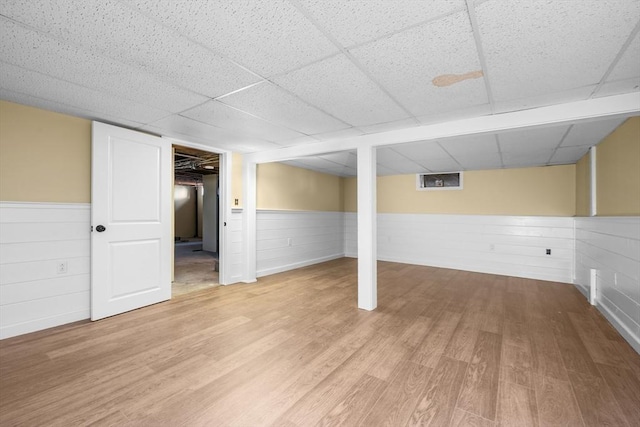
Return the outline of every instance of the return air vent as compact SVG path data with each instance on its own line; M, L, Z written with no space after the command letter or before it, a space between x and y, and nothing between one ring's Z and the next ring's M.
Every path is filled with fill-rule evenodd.
M459 190L463 188L463 176L462 172L452 172L450 173L425 173L416 175L416 182L417 190L421 191L440 190Z

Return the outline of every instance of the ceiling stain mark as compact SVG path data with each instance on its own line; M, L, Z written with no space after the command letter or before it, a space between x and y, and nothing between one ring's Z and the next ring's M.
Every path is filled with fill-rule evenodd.
M452 85L468 79L474 79L482 77L484 75L482 70L474 71L462 74L445 74L437 76L432 80L432 85L439 87L444 87Z

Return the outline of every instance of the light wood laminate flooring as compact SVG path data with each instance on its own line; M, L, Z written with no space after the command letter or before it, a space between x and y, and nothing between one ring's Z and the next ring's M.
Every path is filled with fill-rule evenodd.
M379 262L378 308L371 312L357 310L357 260L342 259L259 279L256 284L219 287L179 296L170 301L96 322L81 322L6 340L0 342L0 426L146 425L151 426L303 426L324 425L403 426L407 425L462 426L589 425L640 425L640 357L572 285L385 262Z

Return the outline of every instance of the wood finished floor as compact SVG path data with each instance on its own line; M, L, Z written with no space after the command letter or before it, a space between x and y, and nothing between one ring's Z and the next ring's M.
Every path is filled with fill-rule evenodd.
M396 426L413 425L458 426L591 425L640 425L640 357L572 285L383 262L379 263L379 300L376 312L356 310L356 261L343 259L260 279L257 284L221 287L180 296L171 301L93 323L77 323L0 342L0 426L148 425L165 426L297 426L330 425Z

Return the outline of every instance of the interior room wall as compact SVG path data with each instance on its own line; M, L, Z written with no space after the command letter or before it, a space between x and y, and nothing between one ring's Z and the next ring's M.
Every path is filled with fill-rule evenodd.
M0 200L7 201L51 202L67 202L90 203L91 163L91 121L79 118L0 100Z
M197 237L202 238L203 234L203 194L204 196L203 185L196 187L196 192L197 214Z
M577 167L577 200L584 197L582 209L577 205L575 224L575 284L589 299L591 291L591 271L595 272L596 306L636 350L640 353L640 117L634 117L627 120L596 147L596 217L589 217L589 211L584 206L590 203L590 195L580 196L588 176L584 171L580 173L581 163L588 163L588 155L580 160Z
M575 216L590 216L590 191L591 187L590 182L591 177L590 168L590 153L586 153L576 164L576 208Z
M575 202L575 165L564 165L544 167L472 171L465 171L463 177L463 190L416 191L416 174L378 177L377 182L378 213L464 214L475 215L574 216L576 207ZM344 186L344 204L346 212L355 212L357 195L355 178L346 178Z
M596 163L597 203L597 216L640 216L640 117L634 117L627 120L597 146Z
M197 234L197 190L195 186L183 185L174 185L174 223L175 227L174 236L184 239L195 237Z
M231 208L238 208L242 207L243 203L242 194L243 189L242 178L242 168L243 156L237 153L233 153L231 163L232 163L231 170ZM238 204L234 204L237 199Z
M340 177L279 163L268 163L258 165L257 172L257 209L278 210L323 211L339 212L343 210L342 186Z

